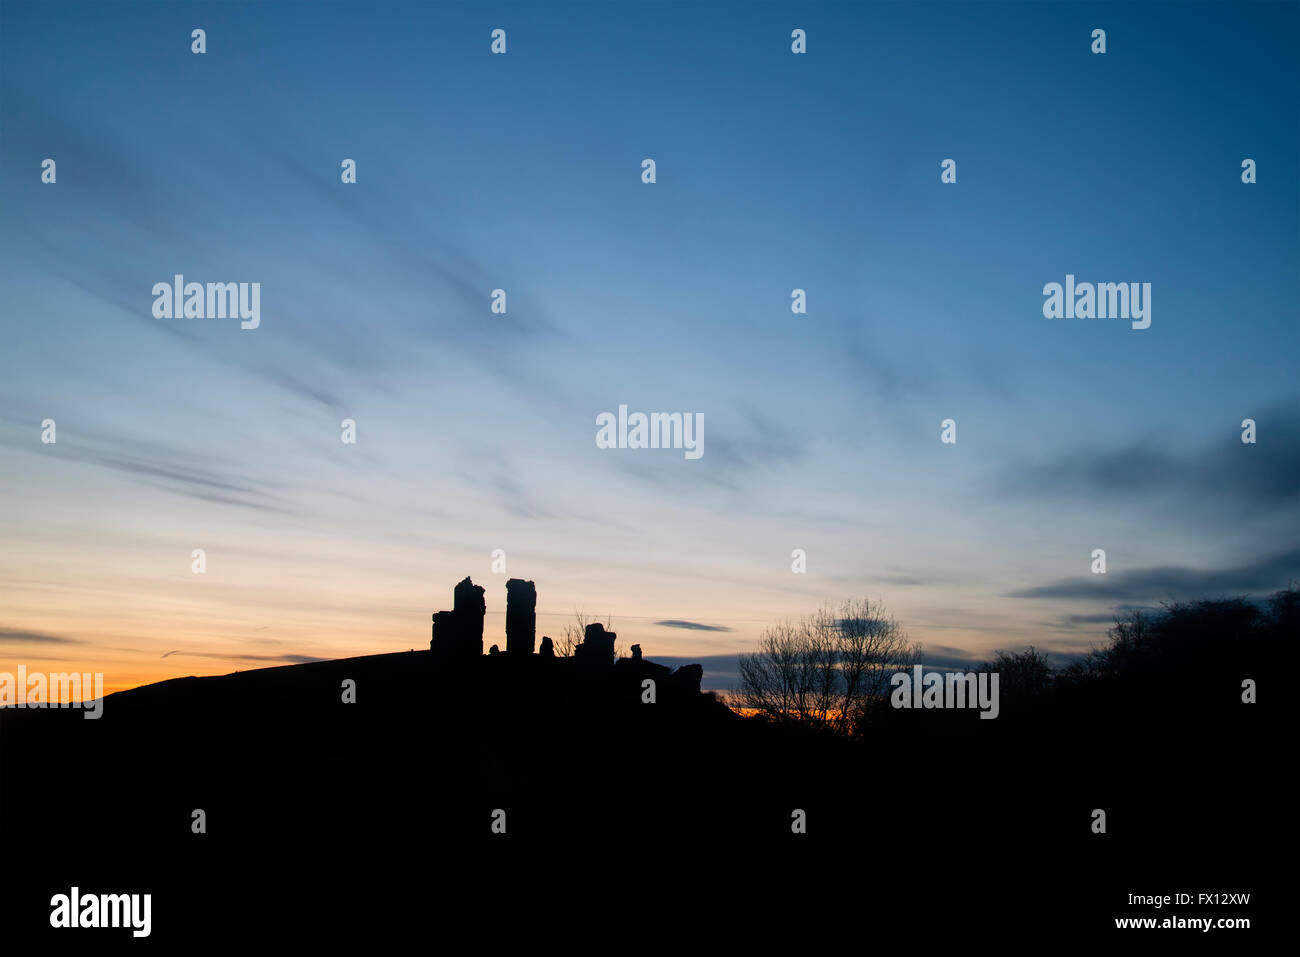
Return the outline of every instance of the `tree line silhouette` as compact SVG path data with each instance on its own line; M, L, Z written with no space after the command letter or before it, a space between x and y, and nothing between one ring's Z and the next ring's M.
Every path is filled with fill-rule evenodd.
M1146 712L1167 705L1170 694L1184 697L1201 686L1198 680L1211 673L1239 676L1239 682L1257 682L1281 660L1294 654L1300 591L1293 585L1258 601L1243 597L1169 601L1154 609L1134 607L1118 610L1104 645L1057 667L1033 645L1021 650L997 650L992 658L966 669L999 674L1001 696L1021 713L1087 697L1123 701ZM739 684L725 699L730 706L761 721L802 726L851 737L870 736L887 724L889 677L923 661L923 646L909 640L900 624L879 600L855 599L836 607L828 604L796 622L782 622L765 629L755 652L738 655ZM1203 706L1223 707L1223 698ZM1234 696L1229 703L1244 703Z

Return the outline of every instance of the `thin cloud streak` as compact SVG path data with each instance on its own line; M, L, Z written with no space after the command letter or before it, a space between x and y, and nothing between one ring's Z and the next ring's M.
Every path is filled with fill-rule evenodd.
M729 632L734 629L724 626L712 625L685 620L670 619L653 622L659 626L680 629L713 632Z
M83 640L18 629L0 628L0 644L10 643L39 644L83 644Z
M1135 602L1148 603L1170 598L1193 598L1240 594L1260 594L1282 589L1300 578L1300 549L1292 549L1262 560L1227 569L1205 570L1173 565L1123 571L1112 568L1107 574L1083 578L1077 577L1006 593L1006 597L1025 599L1094 599L1115 602Z

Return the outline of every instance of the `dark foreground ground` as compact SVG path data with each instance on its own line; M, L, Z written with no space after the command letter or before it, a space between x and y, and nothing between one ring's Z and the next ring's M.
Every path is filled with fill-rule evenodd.
M1212 662L1157 686L1126 685L1038 702L1003 701L1000 719L979 721L974 712L887 712L860 743L778 728L735 716L711 697L661 682L657 704L641 703L641 664L586 671L571 659L485 657L459 667L420 651L164 682L107 697L99 721L72 710L0 711L3 931L8 945L36 935L55 945L187 949L219 940L295 947L308 940L463 949L550 943L665 949L868 950L887 939L909 941L919 954L944 941L1042 948L1096 935L1164 948L1214 942L1226 951L1290 930L1295 867L1294 647L1280 660L1271 649L1258 705L1240 703L1240 661L1221 671ZM75 885L85 892L152 893L152 935L137 941L125 930L50 930L50 897ZM1114 917L1251 917L1250 931L1115 930ZM1129 906L1128 894L1250 893L1249 905ZM1107 834L1091 833L1092 809L1106 809ZM807 834L791 833L793 810L807 812ZM340 701L344 678L357 682L356 704ZM191 833L195 808L206 811L207 834ZM495 809L505 810L506 834L491 832Z

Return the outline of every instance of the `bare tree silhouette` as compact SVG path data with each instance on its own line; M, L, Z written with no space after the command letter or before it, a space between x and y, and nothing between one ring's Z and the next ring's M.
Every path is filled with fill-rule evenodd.
M586 616L582 609L574 609L574 620L563 625L559 636L554 642L554 650L557 657L572 657L584 638L586 626L594 622L596 618Z
M757 713L775 721L792 721L826 727L841 733L851 733L871 701L887 694L890 675L919 661L921 645L909 641L900 625L878 600L848 599L837 609L829 604L794 624L787 621L769 627L761 637L758 652L738 656L739 685L729 700L734 706Z

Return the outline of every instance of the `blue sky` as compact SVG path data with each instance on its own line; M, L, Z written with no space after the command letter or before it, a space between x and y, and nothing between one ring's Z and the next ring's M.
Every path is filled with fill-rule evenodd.
M489 571L492 549L506 550L508 574L538 581L541 632L584 608L654 655L727 656L749 648L765 623L855 595L879 596L935 657L1033 644L1066 654L1098 641L1112 607L1190 594L1267 592L1300 577L1300 410L1296 390L1299 238L1297 5L787 4L25 4L0 7L0 445L5 481L0 493L0 659L99 661L107 678L226 671L233 656L256 661L416 648L465 573L488 587L489 641L504 609L504 578ZM178 272L195 281L260 281L262 325L153 317L151 287ZM594 417L623 403L633 410L703 412L706 454L596 448ZM1069 273L1083 281L1152 283L1152 324L1043 318L1041 287ZM1107 576L1089 574L1092 548L1107 549ZM208 574L190 574L191 549L207 549ZM808 314L790 313L791 289L807 289ZM342 418L357 420L357 445L338 441ZM508 314L490 313L491 289L507 290ZM1244 417L1257 419L1258 444L1239 442ZM958 183L940 184L940 161L957 160ZM58 443L40 444L42 419L58 421ZM495 27L507 30L507 55L488 52ZM808 54L790 53L793 28L807 30ZM193 28L207 30L207 54L189 52ZM939 443L944 418L958 422L957 444ZM57 184L40 182L43 158L57 159ZM807 574L790 572L793 548L808 551ZM342 159L357 160L357 183L340 183ZM1240 182L1244 157L1257 161L1258 183ZM1089 52L1095 27L1107 30L1107 53ZM657 183L640 182L645 157L657 161Z

